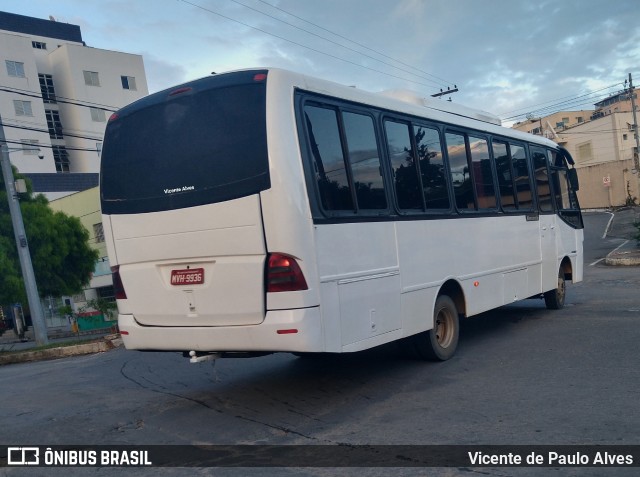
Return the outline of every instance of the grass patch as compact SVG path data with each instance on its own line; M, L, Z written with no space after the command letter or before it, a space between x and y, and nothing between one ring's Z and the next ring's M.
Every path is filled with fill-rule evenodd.
M50 343L46 345L16 350L6 350L0 351L1 355L16 354L37 351L41 351L49 349L60 348L97 342L103 341L103 339L85 339L87 340L66 341L62 342Z

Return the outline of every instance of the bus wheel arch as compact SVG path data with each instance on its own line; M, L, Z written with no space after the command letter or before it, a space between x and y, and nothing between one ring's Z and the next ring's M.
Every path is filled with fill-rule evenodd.
M466 317L466 302L464 292L460 284L456 280L450 279L444 283L440 289L438 297L445 295L451 298L455 305L459 315L462 317Z
M559 268L559 273L563 275L565 280L572 280L573 268L573 266L570 258L565 256L562 261Z
M425 331L412 336L410 344L416 357L423 359L435 361L444 361L449 359L456 353L459 337L459 326L460 316L464 316L466 308L463 291L457 282L450 280L443 285L436 299L431 316L433 320L431 329Z

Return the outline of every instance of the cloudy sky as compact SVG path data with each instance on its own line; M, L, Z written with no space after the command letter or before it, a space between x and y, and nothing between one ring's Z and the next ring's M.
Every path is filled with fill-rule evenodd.
M143 55L150 92L211 73L256 66L279 66L368 90L411 89L426 96L455 85L461 90L450 97L455 102L496 113L508 123L527 114L542 115L559 110L592 109L593 103L621 89L630 72L640 86L640 5L637 0L240 0L28 0L2 0L1 10L46 19L51 15L58 21L80 25L86 45Z

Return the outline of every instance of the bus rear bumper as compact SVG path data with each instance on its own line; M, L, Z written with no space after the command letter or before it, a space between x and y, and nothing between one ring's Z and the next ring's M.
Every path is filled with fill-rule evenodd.
M265 352L321 352L324 348L324 342L319 307L301 309L268 311L264 321L256 325L205 327L175 327L143 326L136 321L134 315L122 314L118 315L118 324L125 348L135 350L178 351L238 352L260 351Z

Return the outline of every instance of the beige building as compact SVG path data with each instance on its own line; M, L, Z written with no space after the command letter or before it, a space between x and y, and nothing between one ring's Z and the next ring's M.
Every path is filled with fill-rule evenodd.
M633 114L629 112L615 112L598 118L589 122L561 132L556 140L570 152L575 161L581 183L579 194L580 203L583 208L596 208L622 206L640 196L638 185L638 175L634 163L634 155L636 144L633 129Z
M536 135L541 135L550 139L554 140L557 133L564 130L584 123L590 120L593 113L593 110L582 110L580 111L563 111L555 113L551 115L540 118L531 118L513 125L512 128L524 132Z
M49 205L51 209L79 218L83 226L89 233L89 243L91 247L98 250L99 254L89 287L84 291L84 295L73 297L76 304L97 298L114 299L111 274L104 236L100 206L99 188L95 187L90 189L72 194L55 200L50 201Z
M634 154L636 150L636 142L633 126L634 122L631 99L628 91L622 91L596 103L594 111L562 111L546 117L526 120L513 126L514 129L547 137L566 148L575 160L580 182L579 199L582 209L618 207L626 205L634 200L640 201L639 170ZM635 93L636 112L638 115L637 93Z

